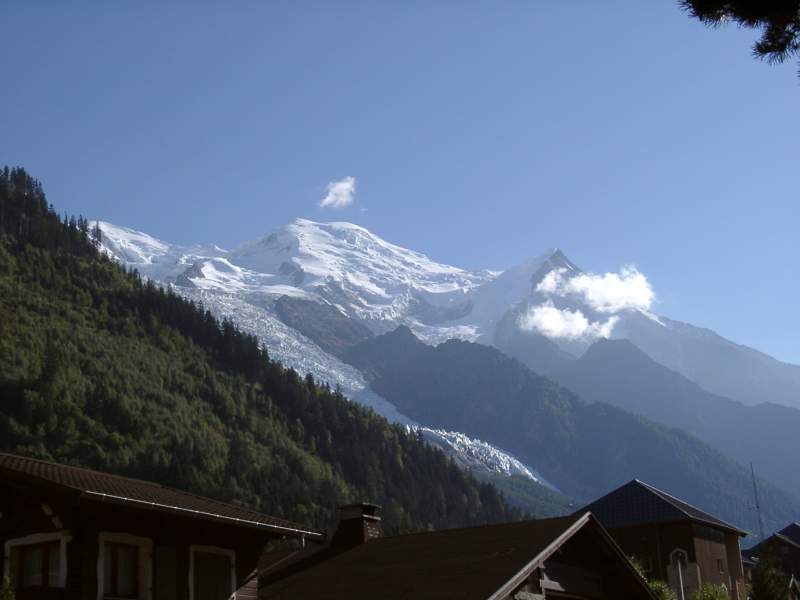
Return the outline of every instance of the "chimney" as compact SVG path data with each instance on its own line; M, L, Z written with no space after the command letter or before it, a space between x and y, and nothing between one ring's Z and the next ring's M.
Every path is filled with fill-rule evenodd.
M379 513L381 509L379 505L368 503L356 503L339 507L339 522L331 539L330 547L339 550L346 550L374 539L383 537L383 531L382 522Z

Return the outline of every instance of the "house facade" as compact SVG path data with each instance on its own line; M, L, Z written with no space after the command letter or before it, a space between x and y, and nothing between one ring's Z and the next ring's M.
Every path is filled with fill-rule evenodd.
M263 548L269 541L289 537L317 543L325 538L319 531L243 508L144 481L0 453L0 557L4 576L11 580L17 599L146 600L226 600L235 593L240 600L256 597L255 571Z
M384 537L375 504L344 506L337 529L326 546L282 555L273 555L259 574L259 599L264 600L316 599L381 600L589 600L655 600L651 590L610 536L591 514L549 519Z
M707 583L723 586L733 600L747 600L746 583L742 562L739 541L745 532L667 493L641 481L634 480L581 509L591 511L605 527L624 551L638 560L649 577L668 582L681 600L688 600L701 585Z

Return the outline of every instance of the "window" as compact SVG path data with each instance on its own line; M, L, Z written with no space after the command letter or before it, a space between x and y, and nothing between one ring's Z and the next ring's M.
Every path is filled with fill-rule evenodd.
M11 573L16 589L42 589L59 587L60 551L60 543L56 541L36 544L22 545L12 548L11 555L12 568Z
M66 552L66 545L71 538L66 530L60 532L32 534L21 538L6 540L4 547L5 558L1 577L8 577L16 590L45 590L65 587L67 569Z
M138 598L138 578L139 570L138 559L139 549L137 545L110 542L105 544L104 577L104 591L105 597L118 598Z
M724 563L722 559L717 559L717 565L719 573L725 573Z
M153 544L151 539L124 533L101 532L98 537L97 590L97 600L143 600L151 597L151 590L153 582L152 557Z
M209 546L191 545L190 549L189 564L189 600L212 600L235 597L236 583L236 571L235 554L233 550Z

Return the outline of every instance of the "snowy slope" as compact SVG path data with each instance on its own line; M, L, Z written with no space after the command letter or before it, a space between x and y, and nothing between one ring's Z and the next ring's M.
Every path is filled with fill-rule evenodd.
M457 458L462 467L467 469L484 468L488 466L488 470L508 476L520 476L528 478L553 490L558 491L556 487L544 479L537 473L512 456L481 440L473 438L461 433L423 427L409 427L409 430L419 432L425 440L451 454Z
M555 269L566 281L583 273L557 248L502 272L468 270L435 262L422 254L391 244L365 229L349 223L320 223L298 218L280 229L228 252L214 245L176 246L136 231L101 221L104 251L119 261L160 282L173 284L188 294L191 290L230 295L238 302L229 317L254 307L269 314L271 303L284 294L327 304L379 334L405 324L422 340L433 344L454 338L499 345L497 334L502 333L506 351L515 346L524 355L524 344L534 343L530 331L515 331L524 312L547 302L569 318L578 312L596 325L602 334L631 340L651 357L711 391L750 404L768 400L800 408L800 366L785 364L753 349L738 345L707 330L654 315L647 310L625 309L611 315L597 311L577 297L543 297L536 285ZM580 355L595 339L549 337L567 355ZM342 373L340 365L331 368Z
M282 283L313 292L338 307L350 316L364 320L381 330L407 317L413 318L425 308L430 312L446 312L464 306L465 296L472 290L493 278L496 274L486 271L473 272L435 262L424 255L389 243L361 227L348 223L318 223L304 219L297 219L281 229L259 240L243 244L231 253L230 259L237 264L260 273L272 273L283 277Z
M102 251L119 262L197 302L217 317L231 319L241 329L256 336L274 359L304 375L310 373L318 380L340 388L346 396L368 406L390 420L422 431L426 439L449 454L464 467L509 475L519 475L547 485L535 471L496 447L456 432L436 431L424 427L402 414L390 403L370 389L359 371L323 350L314 342L279 319L273 309L274 301L284 294L328 303L332 289L346 295L347 309L337 303L342 312L385 319L391 316L401 319L408 314L409 301L393 302L393 293L409 298L416 294L462 296L493 274L474 274L431 261L422 255L391 245L359 227L338 223L325 225L299 219L272 235L229 252L214 246L177 246L140 232L101 221ZM457 333L469 336L472 330L463 326L435 328L410 319L443 341Z

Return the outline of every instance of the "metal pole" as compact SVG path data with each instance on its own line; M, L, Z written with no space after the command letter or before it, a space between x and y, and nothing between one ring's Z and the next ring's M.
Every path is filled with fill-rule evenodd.
M752 460L750 463L752 480L753 484L756 507L758 519L759 530L760 540L764 540L765 538L763 521L759 499L757 483L754 471Z
M677 561L678 576L680 591L680 599L685 600L685 594L682 575L681 562L680 557L679 559L676 555Z

